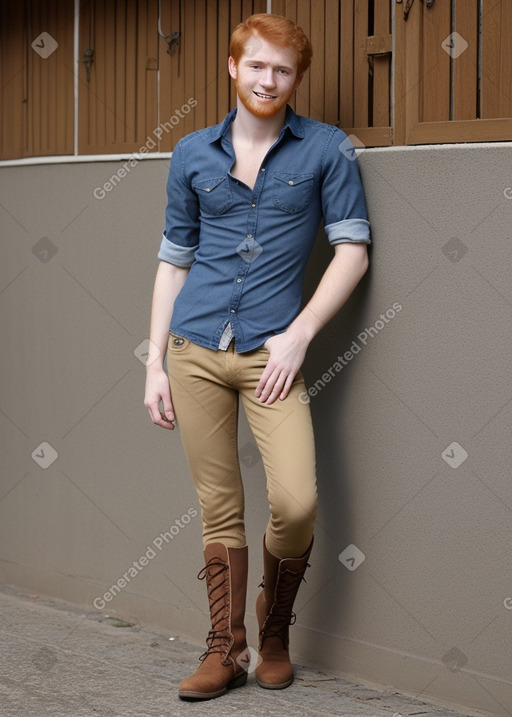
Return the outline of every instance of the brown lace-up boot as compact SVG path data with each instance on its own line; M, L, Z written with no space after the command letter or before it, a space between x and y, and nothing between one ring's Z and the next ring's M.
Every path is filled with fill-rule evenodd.
M256 610L259 626L259 656L263 659L255 672L256 680L259 686L269 689L284 689L293 683L294 675L289 656L289 626L295 623L295 615L292 611L294 601L305 572L313 543L313 538L304 556L297 558L278 559L267 550L264 536L263 543L264 565L263 589L256 600Z
M208 648L200 658L201 664L195 673L181 682L178 694L181 699L190 700L206 700L225 694L227 690L245 685L247 673L236 660L247 647L244 619L245 614L248 562L248 551L247 546L240 548L227 547L220 543L210 543L204 549L205 567L198 573L198 578L206 580L212 627L206 640Z

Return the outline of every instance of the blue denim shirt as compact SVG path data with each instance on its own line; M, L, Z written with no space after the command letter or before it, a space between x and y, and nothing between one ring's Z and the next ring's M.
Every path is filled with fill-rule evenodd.
M347 136L336 127L296 115L288 105L284 125L277 141L268 151L260 167L254 188L250 188L230 173L236 159L229 131L237 110L232 110L221 124L191 133L178 142L172 155L167 185L168 201L165 226L158 258L191 269L175 301L170 328L174 332L210 349L226 349L234 337L236 352L246 352L260 347L269 337L285 331L300 311L305 268L322 219L328 240L332 245L342 242L370 242L366 206L355 155Z

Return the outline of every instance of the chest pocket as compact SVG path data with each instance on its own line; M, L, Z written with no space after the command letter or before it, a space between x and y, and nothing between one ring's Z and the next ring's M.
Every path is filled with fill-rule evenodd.
M202 213L210 215L219 215L223 214L234 205L234 199L231 187L227 175L222 177L213 178L192 182L192 187L199 198L200 208Z
M288 172L274 172L273 203L283 211L290 213L295 213L305 208L310 200L313 188L314 180L314 173L292 174Z

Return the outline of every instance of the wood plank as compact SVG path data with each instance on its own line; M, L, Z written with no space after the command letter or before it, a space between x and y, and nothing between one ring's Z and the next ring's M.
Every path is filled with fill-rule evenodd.
M256 14L257 13L266 13L266 7L267 5L266 0L253 0L252 5L253 5L252 12ZM274 9L273 12L275 12Z
M406 67L406 24L403 20L402 9L398 6L394 6L394 18L393 31L395 43L394 50L394 80L392 90L392 105L390 109L391 119L391 124L393 128L393 144L398 145L404 145L406 133Z
M125 142L126 130L126 86L127 82L126 65L126 14L123 0L116 0L115 17L115 31L114 66L115 70L114 103L114 131L113 135L110 139L110 151L117 151L117 146ZM110 31L114 30L114 26L109 26Z
M87 21L90 10L89 3L85 2L80 4L79 15L79 40L78 55L79 61L76 70L79 80L78 125L78 154L87 154L88 138L88 133L91 127L89 93L85 87L82 75L84 70L81 64L81 59L84 47L86 47L86 29L88 26Z
M44 66L47 91L43 96L44 99L42 113L46 115L47 121L44 130L42 146L40 150L42 154L58 154L58 149L61 144L61 138L57 138L56 127L56 116L58 104L58 98L64 94L64 87L58 82L65 79L62 73L62 61L64 57L65 47L60 41L62 23L58 22L55 4L55 0L48 0L46 14L46 31L59 42L58 48L47 59ZM61 22L65 15L66 3L64 3L59 16Z
M386 55L392 52L392 36L388 33L383 35L373 35L366 38L366 54L370 56ZM382 7L381 5L376 7Z
M310 28L309 37L315 52L316 47L316 61L311 66L303 81L304 82L309 77L309 106L307 114L311 118L319 121L323 121L325 116L324 99L325 101L325 87L326 57L328 53L325 40L325 31L326 23L332 22L332 18L326 16L324 0L316 0L314 7L314 11L310 15ZM332 52L337 54L337 47L331 47Z
M285 0L272 0L272 13L284 16L286 16L286 4Z
M157 73L146 69L153 55L148 30L148 24L151 1L146 0L138 3L136 17L137 38L140 49L133 79L133 84L137 90L134 100L133 119L136 129L136 151L145 143L147 134L155 128L155 119L152 123L148 122L151 111L151 99L149 91L152 76Z
M0 159L10 159L24 156L25 150L25 141L27 103L25 97L26 60L23 43L18 40L23 37L23 28L25 20L23 4L17 3L9 3L0 5L0 108L3 120L0 126Z
M354 0L354 46L353 50L354 58L354 123L358 126L368 126L369 114L369 86L368 79L369 67L368 60L365 49L368 32L368 3L364 0Z
M290 103L297 113L301 115L309 116L312 111L311 103L312 85L312 68L310 68L303 81L295 93L295 101ZM306 35L311 39L311 5L309 0L297 0L296 5L296 18L287 16L300 26ZM313 46L313 53L316 54L317 60L314 60L315 64L322 64L322 57L323 53L322 45L319 47ZM292 16L293 14L293 5L292 7ZM320 63L318 61L319 57Z
M451 33L451 8L449 2L437 2L429 9L425 3L420 4L420 9L423 17L422 32L419 38L419 44L422 49L421 82L421 96L422 100L420 109L422 121L429 121L450 120L450 55L442 46Z
M241 21L241 6L239 0L232 0L230 4L229 25L229 35L231 38L231 34L235 28ZM230 108L234 108L237 102L235 85L234 81L231 81L229 87L229 104Z
M79 93L79 108L81 101L82 93L87 96L89 110L87 119L89 123L88 132L86 129L86 141L89 149L83 152L92 152L92 147L103 147L103 151L106 152L107 134L107 114L110 114L106 99L107 93L108 62L106 47L107 43L106 37L107 33L105 9L105 0L90 0L86 24L84 30L86 37L79 53L81 79ZM82 61L85 49L94 49L94 61L91 68L89 83L86 77L86 69ZM88 25L91 16L92 28ZM109 51L113 52L113 48Z
M348 135L355 135L365 147L391 146L392 142L392 135L390 127L342 127L343 131Z
M501 15L500 69L499 96L499 117L512 117L512 9L512 4L509 0L508 2L502 2Z
M402 29L404 34L405 56L404 68L405 86L404 103L403 107L405 111L405 131L404 144L410 143L409 134L410 130L418 124L420 113L420 103L421 99L420 86L421 79L420 70L421 63L420 59L421 49L420 39L423 25L423 19L420 6L416 3L412 5L406 24L402 17L401 10L396 12L396 23L402 23Z
M182 19L180 45L179 50L173 53L167 53L168 45L164 38L159 38L158 46L159 50L160 76L160 122L163 126L163 132L161 142L161 151L171 151L179 139L186 134L184 121L180 117L180 122L174 127L170 121L174 114L176 109L181 107L185 99L185 74L184 65L186 48L189 41L189 27L185 23L185 19L183 14ZM162 33L167 34L180 31L179 3L175 2L161 3L162 13ZM187 100L193 95L194 88L192 88ZM173 129L169 129L171 125Z
M385 126L390 124L390 77L391 55L373 56L373 72L372 125L377 126ZM374 3L374 35L378 38L382 38L375 49L391 52L392 46L390 30L390 4L384 0Z
M206 105L206 124L209 126L217 123L217 97L218 93L217 88L223 81L219 76L217 64L218 44L216 3L206 2L206 63L205 67L206 75L205 99ZM225 50L225 62L227 62L227 53Z
M145 89L146 77L143 78L142 86L136 82L139 66L145 67L146 54L145 49L145 38L142 27L138 24L137 0L125 0L125 40L124 65L125 78L124 115L124 131L123 142L133 146L139 145L144 134L145 124L137 129L136 116L136 110L139 99L146 103ZM147 16L146 3L142 2L141 13Z
M354 122L354 46L353 36L354 8L353 0L349 0L340 4L340 73L339 110L340 126L351 126Z
M195 52L194 65L194 93L198 103L195 109L195 116L188 115L191 121L191 125L198 129L203 128L207 125L206 116L206 19L206 5L205 0L195 0L194 42Z
M422 122L408 128L407 144L415 144L448 143L494 141L512 141L512 119L508 118L497 118L499 119Z
M217 45L217 76L218 80L217 97L217 109L216 122L219 123L222 119L230 110L230 87L232 82L228 70L229 44L230 37L229 16L229 0L218 0L219 10L218 9L219 19L217 29L218 44Z
M242 0L241 5L241 21L245 21L248 17L252 15L254 11L253 9L254 5L253 0Z
M144 85L140 85L141 89L138 93L137 104L145 107L144 125L140 142L136 148L145 143L148 133L155 139L153 132L159 124L158 109L158 69L146 69L146 63L149 62L151 67L159 68L158 54L159 40L157 31L158 13L158 0L147 0L143 13L146 19L142 22L140 30L140 41L144 49L139 58L138 71L141 75L145 73ZM158 147L153 150L157 151Z
M33 118L39 114L40 110L41 70L41 58L30 48L28 52L28 72L27 95L28 107L27 138L26 151L29 156L35 156L39 142L39 131L40 125L34 123ZM29 46L32 41L30 38L35 38L39 33L39 6L29 5L29 12L27 20L28 24L28 32Z
M462 42L468 43L467 48L452 61L453 72L453 120L477 119L478 60L478 0L465 0L465 2L458 2L456 8L456 32L461 36L460 49L464 48Z
M293 22L297 24L297 0L285 0L282 4L282 12L279 13ZM309 75L310 71L309 69L301 85L292 96L289 101L289 105L297 112L297 97L304 91L307 93L309 85ZM314 47L313 52L314 54Z
M340 64L340 42L339 21L340 3L336 0L325 0L325 13L324 17L325 37L324 70L325 79L324 94L324 111L322 120L330 124L335 125L339 120L339 102L340 84L339 80Z
M57 138L60 143L57 149L57 154L73 154L74 150L74 81L75 77L74 54L74 4L72 0L68 0L64 11L57 13L57 19L60 23L59 36L61 40L59 44L63 52L60 63L61 73L57 85L60 94L55 109Z
M104 113L104 136L102 143L105 153L113 151L113 145L115 138L116 123L115 119L116 107L116 86L120 79L116 65L116 48L118 35L116 26L115 3L104 0L103 16L104 20L104 34L101 45L97 45L99 50L97 62L98 70L104 74L104 94L100 95L102 104L96 107L100 116Z
M500 111L500 99L499 95L500 79L500 58L502 37L500 24L501 20L501 2L496 2L485 9L483 20L482 55L482 79L481 102L481 119L499 117Z
M181 72L184 77L184 94L189 94L195 96L199 103L199 97L197 97L198 89L195 85L195 66L197 51L196 52L194 31L195 17L195 3L190 1L182 4L182 39ZM194 116L191 112L179 124L180 128L182 127L184 135L188 134L196 129L194 120ZM181 106L176 97L176 103L171 108L172 112Z

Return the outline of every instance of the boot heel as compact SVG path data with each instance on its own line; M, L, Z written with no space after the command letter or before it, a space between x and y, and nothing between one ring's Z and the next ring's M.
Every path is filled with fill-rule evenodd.
M227 685L227 689L232 689L244 686L246 684L247 678L247 672L244 671L239 675L231 680Z

